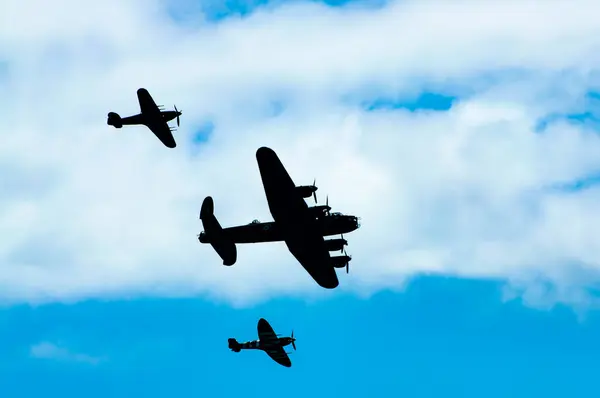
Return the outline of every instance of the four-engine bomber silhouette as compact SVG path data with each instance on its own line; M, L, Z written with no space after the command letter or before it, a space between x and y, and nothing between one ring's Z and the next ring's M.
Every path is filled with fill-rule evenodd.
M123 118L115 112L108 113L108 117L107 124L121 129L124 125L143 125L149 128L166 147L175 149L176 145L172 132L176 130L166 123L176 118L178 127L179 125L181 112L174 106L175 111L166 111L162 110L162 105L158 107L146 89L140 87L137 92L141 113L139 114Z
M214 214L214 203L212 197L206 197L202 205L200 216L204 229L198 236L199 242L211 244L223 261L223 265L231 266L236 263L237 256L236 243L252 243L285 241L289 250L317 283L324 288L332 289L340 285L334 268L345 268L348 273L351 257L345 254L344 246L348 244L343 235L360 227L357 217L339 213L330 213L329 204L309 207L304 199L313 196L316 202L316 186L296 186L273 150L263 146L255 153L270 211L274 221L262 223L255 220L251 224L226 228L222 228ZM324 236L343 234L341 239L324 240ZM344 256L330 256L329 251L344 251Z
M259 339L257 340L241 343L237 342L236 338L228 338L228 344L230 349L235 352L239 352L243 349L250 349L261 350L265 352L276 362L286 367L291 367L291 362L288 355L283 348L284 347L290 344L296 351L295 340L293 336L293 330L291 337L278 337L270 325L265 319L260 318L257 326Z

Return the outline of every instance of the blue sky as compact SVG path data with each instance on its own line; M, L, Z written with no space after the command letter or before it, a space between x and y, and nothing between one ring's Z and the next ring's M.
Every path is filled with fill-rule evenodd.
M200 299L85 302L74 305L51 305L35 308L20 306L3 310L0 316L2 335L0 388L7 397L33 397L47 391L69 397L189 396L209 394L213 396L254 396L262 391L268 396L280 396L282 389L288 397L319 396L363 396L476 397L587 396L597 389L600 319L598 312L590 312L579 322L571 310L560 306L546 312L523 307L519 300L502 303L502 284L496 282L430 277L414 279L404 293L382 292L368 299L340 294L328 300L309 303L295 300L275 299L250 308L238 309ZM226 338L251 339L256 338L256 322L261 317L268 319L277 332L286 335L294 329L298 349L292 356L293 368L281 368L261 352L230 353ZM31 345L44 341L58 342L72 352L100 358L100 362L32 358L27 356Z
M414 33L429 12L405 2L326 0L338 14L315 8L275 13L285 1L182 1L169 3L164 31L135 1L115 3L114 25L82 17L82 26L63 21L36 36L13 36L30 46L5 64L0 51L0 85L16 90L0 102L0 113L15 130L0 161L0 174L13 176L0 200L0 227L10 227L0 246L0 393L9 398L50 396L98 398L206 396L371 397L584 397L597 391L600 324L597 253L598 196L600 145L589 136L598 134L598 97L591 81L581 79L562 92L579 74L537 49L555 48L553 43L531 40L529 26L481 24L481 43L461 36L467 23L459 21L434 38L449 40L436 47ZM322 297L313 294L314 283L288 253L262 247L241 248L237 265L224 269L210 247L197 244L199 206L204 195L218 196L217 211L225 222L242 223L265 216L266 203L253 162L256 147L276 144L297 185L317 180L321 202L328 193L333 207L362 217L363 228L348 235L351 275L339 272L340 288ZM133 88L151 84L158 103L176 103L183 111L177 151L166 152L145 129L107 130L103 119L107 109L138 110ZM283 368L261 352L230 352L226 339L254 340L258 318L266 318L278 333L298 337L291 368ZM106 65L80 54L68 28L76 25L93 37L85 50L113 55ZM560 8L551 33L566 31L556 47L561 54L577 46L559 47L578 35L559 23L567 20ZM336 171L347 167L328 158L348 161L359 157L349 179ZM347 7L386 8L381 14L345 13ZM142 40L155 44L127 58L124 51ZM273 15L243 24L259 8L268 9ZM48 117L42 128L29 116L31 108ZM411 38L386 47L387 34ZM138 19L129 32L118 17ZM517 32L512 46L494 41ZM495 13L481 9L481 19L500 20ZM98 69L87 73L76 66L98 63ZM64 109L80 117L65 125ZM220 28L197 33L193 30L204 24ZM357 30L373 37L345 37ZM84 89L97 91L82 100ZM310 66L291 65L296 59Z

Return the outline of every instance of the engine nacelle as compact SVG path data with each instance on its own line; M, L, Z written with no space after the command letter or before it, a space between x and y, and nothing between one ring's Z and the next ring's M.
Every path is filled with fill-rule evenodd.
M109 114L108 112L108 117L107 124L113 126L117 128L122 128L123 126L120 115L114 112L110 112Z
M332 239L328 240L325 240L325 244L328 251L340 251L347 245L347 241L344 239Z
M338 268L345 268L351 259L351 257L346 255L342 256L333 256L330 258L330 262L333 267Z
M317 186L298 186L294 189L304 198L310 198L317 189Z

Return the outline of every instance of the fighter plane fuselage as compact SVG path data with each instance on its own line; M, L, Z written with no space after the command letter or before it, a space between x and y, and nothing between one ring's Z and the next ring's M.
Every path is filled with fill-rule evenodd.
M177 111L162 111L161 114L163 118L167 122L172 120L176 118L181 115L181 112Z
M278 338L277 342L267 344L263 343L259 340L248 341L248 342L239 343L239 349L253 349L264 350L274 345L284 347L292 343L292 338L288 337L281 337L283 338Z
M149 123L147 119L142 113L126 117L118 118L115 116L111 116L109 124L114 125L116 119L121 126L126 125L144 125ZM181 114L180 112L170 111L161 111L160 113L165 122L168 122L176 118Z

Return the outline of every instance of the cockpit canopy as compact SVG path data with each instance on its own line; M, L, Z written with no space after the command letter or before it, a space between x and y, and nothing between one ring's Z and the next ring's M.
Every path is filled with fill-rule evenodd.
M258 219L254 219L250 224L249 222L249 225L258 224L260 224L260 221Z

